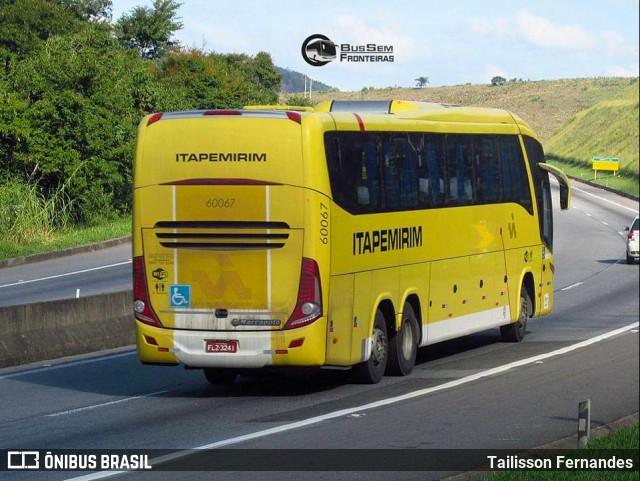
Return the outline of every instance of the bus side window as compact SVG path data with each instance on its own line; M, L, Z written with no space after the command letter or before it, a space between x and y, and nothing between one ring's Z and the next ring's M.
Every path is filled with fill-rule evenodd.
M431 206L440 206L444 200L444 182L440 175L440 166L438 161L437 148L438 137L430 136L427 141L426 148L426 155L428 178L428 193Z
M501 193L502 188L500 176L500 170L496 153L496 140L488 136L483 136L480 141L479 155L477 156L479 171L479 181L480 185L479 200L482 203L492 203L501 201L502 198Z
M332 194L335 202L349 212L359 213L358 196L358 180L362 173L361 169L362 147L357 145L356 139L350 136L341 136L332 139L327 145Z
M363 175L368 192L369 204L369 211L377 211L379 207L380 191L379 168L375 142L371 140L367 140L364 142L363 153Z
M392 211L398 209L399 199L398 172L398 160L396 156L390 139L385 139L383 144L384 166L384 190L385 194L384 199L385 200L383 208L384 211Z
M415 208L418 204L418 197L416 177L417 173L416 168L416 156L413 148L406 138L401 139L401 147L404 152L400 165L400 206L404 208Z
M447 159L449 178L449 200L448 204L453 206L469 204L472 196L471 180L470 175L470 160L466 143L465 136L447 136Z
M344 204L344 198L343 194L345 190L343 184L343 180L339 173L342 169L342 160L340 139L337 137L332 137L326 144L326 152L331 181L331 188L334 201L341 206Z
M500 146L504 200L514 202L520 204L531 214L533 214L532 201L524 159L518 139L514 135L500 140Z
M447 170L449 174L449 192L447 205L452 206L457 205L458 196L456 159L460 142L458 141L456 136L446 136L446 158Z
M474 166L472 153L473 149L472 143L467 140L464 141L462 151L462 156L460 168L462 173L458 180L459 191L463 199L463 204L468 205L472 204L475 196L474 193Z
M350 208L348 210L355 212L361 212L361 205L359 201L359 189L362 182L362 159L363 145L360 138L353 134L349 134L343 147L343 167L342 171L345 182L345 205ZM364 195L360 189L360 195Z
M416 159L416 170L417 202L418 208L424 209L431 206L430 202L428 185L429 181L429 176L427 168L425 141L425 134L409 134L410 143L414 151Z

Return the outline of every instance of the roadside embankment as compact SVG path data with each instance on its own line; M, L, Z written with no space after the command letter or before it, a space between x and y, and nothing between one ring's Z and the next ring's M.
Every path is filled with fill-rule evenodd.
M122 291L74 299L69 299L0 308L0 368L123 346L135 343L134 323L132 316L132 291Z

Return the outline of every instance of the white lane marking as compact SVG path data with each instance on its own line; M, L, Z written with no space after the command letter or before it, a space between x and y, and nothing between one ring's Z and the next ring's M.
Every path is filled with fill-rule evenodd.
M592 217L592 215L588 213L585 213L586 216L591 217Z
M341 410L272 428L227 439L197 447L192 449L180 451L149 460L152 466L184 457L193 454L193 450L215 449L273 435L316 424L325 421L409 400L462 385L486 377L502 373L518 367L534 363L579 349L633 329L640 326L640 321L629 325L554 351L514 362L484 371L453 381L436 386L415 391L402 395L385 399L355 407ZM106 471L68 479L65 481L88 481L105 478L121 474L127 471Z
M610 225L606 222L605 221L601 221L602 224L606 226L608 226Z
M135 349L127 352L88 359L75 361L52 366L48 366L22 371L0 376L0 380L8 379L55 370L70 367L74 367L80 365L88 364L105 361L127 356L132 356L136 354Z
M8 284L0 285L0 288L2 288L31 283L53 279L74 275L89 272L130 264L133 261L129 260L127 261L121 262L102 266L75 271L56 275L33 279L29 280L16 282Z
M569 290L573 288L583 284L583 282L578 282L576 283L561 289L561 291L564 291Z
M45 415L47 417L56 417L70 414L94 409L111 405L118 404L134 400L155 396L166 393L172 390L162 390L164 391L159 391L142 395L125 398L116 400L83 407L49 414Z
M613 204L617 206L628 210L635 213L638 213L638 210L633 208L628 207L618 203L591 193L578 188L572 185L572 189L585 194L596 198L603 201Z

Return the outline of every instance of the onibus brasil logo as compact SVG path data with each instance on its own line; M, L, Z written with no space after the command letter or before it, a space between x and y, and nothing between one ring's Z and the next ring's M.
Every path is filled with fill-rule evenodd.
M330 40L327 36L320 34L313 34L305 39L301 48L301 53L304 60L309 64L313 66L323 66L337 59L339 50L339 62L366 62L370 63L381 62L394 62L394 47L391 45L382 45L374 43L369 43L360 45L345 43L339 45Z

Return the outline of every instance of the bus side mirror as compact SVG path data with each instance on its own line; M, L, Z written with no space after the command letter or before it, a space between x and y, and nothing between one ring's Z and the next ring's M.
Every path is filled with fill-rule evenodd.
M569 190L568 186L563 183L560 183L560 204L561 210L567 210L569 207Z
M556 167L549 164L543 163L539 163L538 167L548 172L554 176L557 180L559 184L560 188L560 204L561 210L565 210L569 209L570 204L571 200L570 181L564 172Z

